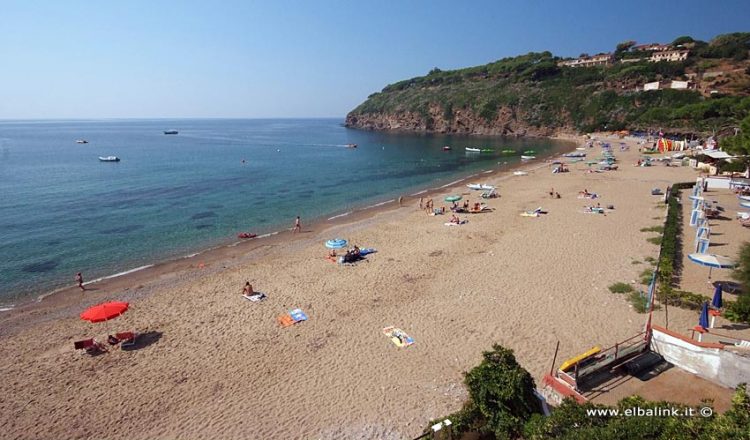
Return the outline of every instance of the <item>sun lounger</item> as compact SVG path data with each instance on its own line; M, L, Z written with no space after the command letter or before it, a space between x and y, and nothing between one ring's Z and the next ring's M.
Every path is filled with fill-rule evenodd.
M77 350L85 350L85 353L92 355L102 353L108 351L105 345L98 342L93 338L85 340L77 341L74 342L74 348Z
M384 335L390 339L397 347L407 347L415 343L414 339L407 334L403 330L390 326L388 327L384 327L382 331Z
M750 349L750 341L740 340L741 341L737 341L734 345L737 347L741 348L745 348Z

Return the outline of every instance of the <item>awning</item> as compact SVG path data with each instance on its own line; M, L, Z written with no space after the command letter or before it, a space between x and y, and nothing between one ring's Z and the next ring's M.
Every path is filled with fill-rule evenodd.
M714 159L728 159L734 157L730 155L723 151L711 150L705 150L701 153L703 154L710 157Z

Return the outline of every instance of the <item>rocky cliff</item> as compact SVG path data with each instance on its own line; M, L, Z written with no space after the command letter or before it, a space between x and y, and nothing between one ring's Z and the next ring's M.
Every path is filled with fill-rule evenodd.
M471 109L460 109L451 113L447 119L444 110L438 105L434 104L429 106L426 114L407 110L391 113L351 113L347 115L345 124L347 127L368 130L403 131L413 132L472 135L535 136L550 136L560 131L574 131L569 127L539 127L531 126L518 118L515 110L506 106L498 109L497 114L493 119L488 120L477 114Z

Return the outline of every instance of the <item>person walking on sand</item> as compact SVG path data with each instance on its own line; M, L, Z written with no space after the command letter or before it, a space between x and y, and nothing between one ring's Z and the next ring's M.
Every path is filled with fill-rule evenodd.
M293 233L301 232L301 223L300 216L297 216L295 220L295 224L293 229Z
M82 291L85 291L86 290L84 286L83 285L83 279L81 271L80 273L79 271L76 275L75 279L78 286Z
M423 197L420 197L419 202L419 210L423 210L424 208L423 201Z
M398 199L398 203L399 207L402 207L403 197L404 196L399 196Z

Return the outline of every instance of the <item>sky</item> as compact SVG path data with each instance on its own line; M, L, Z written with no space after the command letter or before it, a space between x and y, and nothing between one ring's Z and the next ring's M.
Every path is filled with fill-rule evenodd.
M346 1L251 1L180 1L0 0L0 119L344 117L354 107L389 83L425 74L434 66L444 70L482 64L509 56L547 50L562 57L613 50L616 43L631 39L640 42L669 42L682 34L706 41L720 33L750 31L750 0L695 1L509 0L481 1L404 0Z

